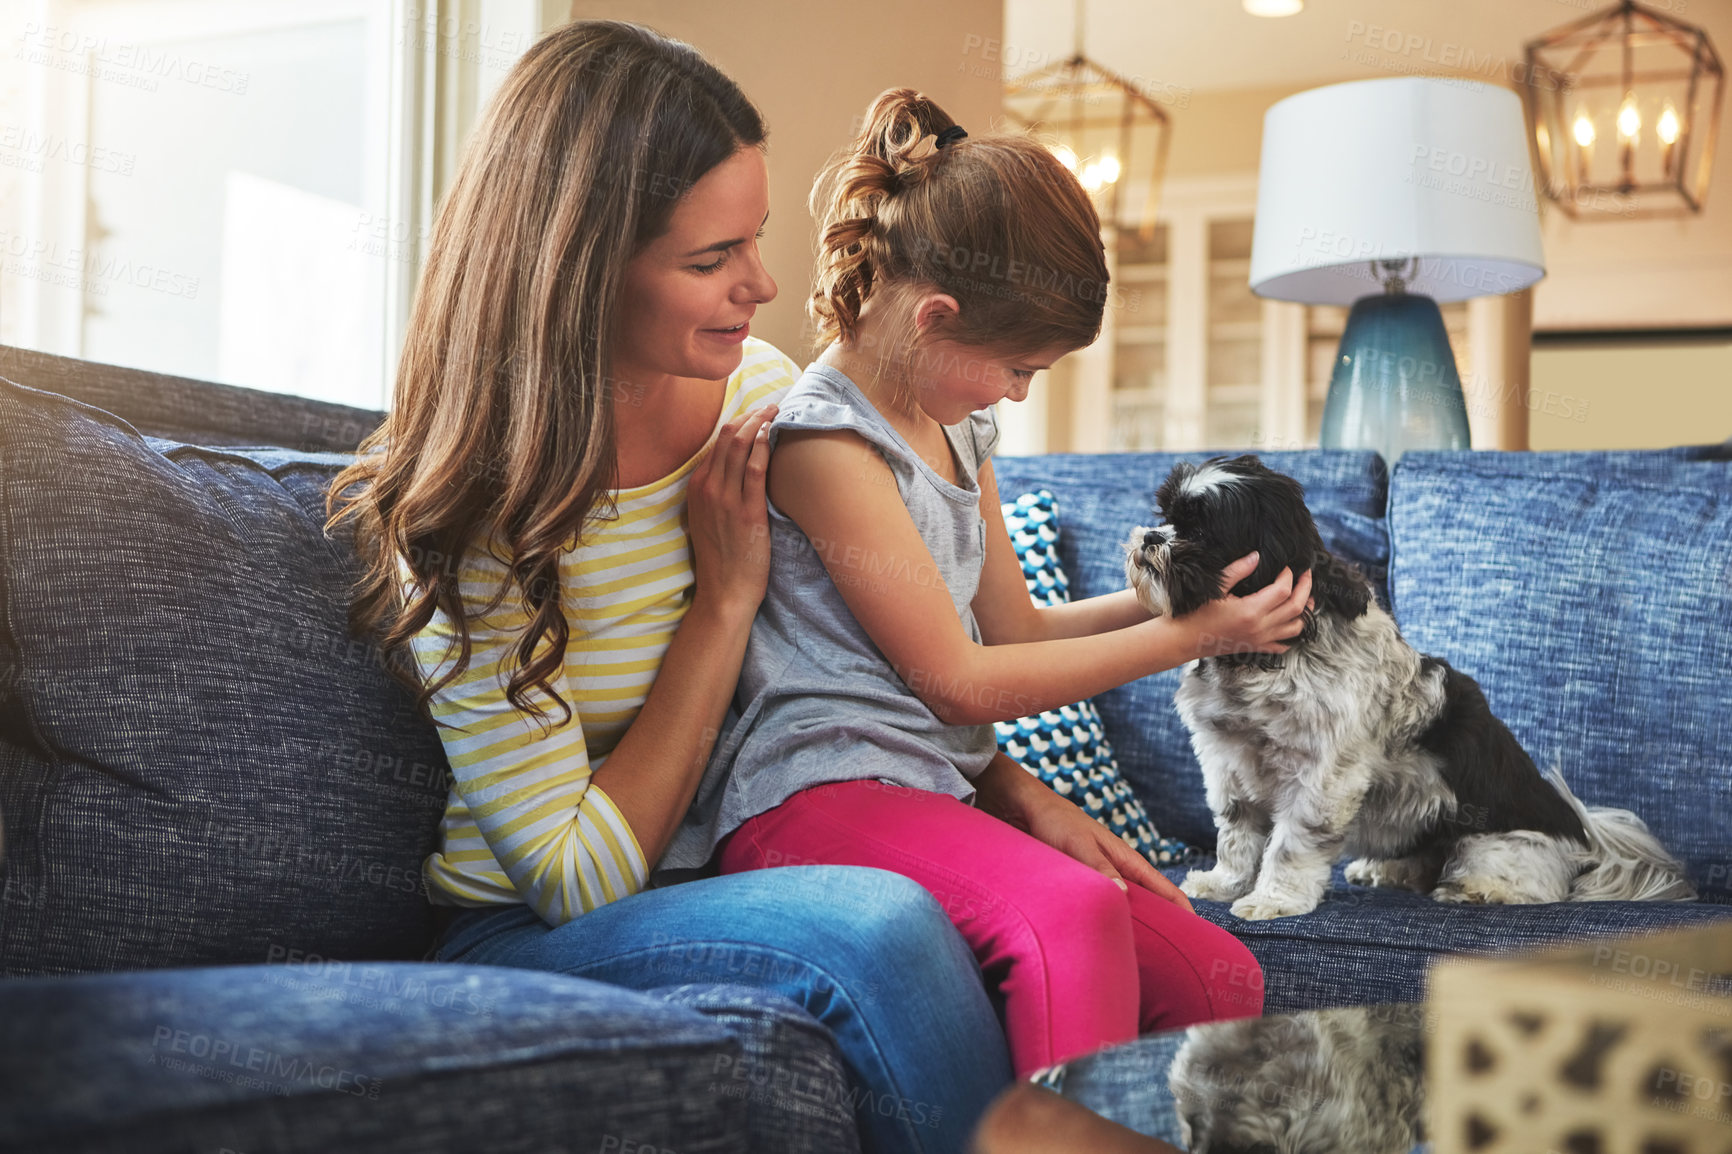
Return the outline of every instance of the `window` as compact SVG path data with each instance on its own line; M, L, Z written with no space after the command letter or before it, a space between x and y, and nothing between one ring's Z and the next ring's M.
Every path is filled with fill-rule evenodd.
M384 408L433 205L475 111L538 30L534 0L407 3L399 0L39 0L11 9L9 61L0 87L0 343L371 408Z

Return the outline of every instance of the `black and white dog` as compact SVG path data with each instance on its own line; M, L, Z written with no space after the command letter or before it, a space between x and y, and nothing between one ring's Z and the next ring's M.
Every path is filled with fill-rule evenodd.
M1311 912L1327 891L1333 862L1351 855L1347 878L1357 884L1405 887L1451 902L1526 903L1593 900L1694 899L1683 870L1632 812L1582 806L1555 769L1545 777L1491 709L1476 681L1441 660L1410 648L1360 572L1325 549L1296 480L1266 468L1254 454L1177 466L1156 492L1164 525L1136 529L1127 543L1126 580L1152 614L1184 615L1218 596L1220 570L1255 549L1259 568L1230 592L1243 595L1265 587L1285 567L1314 577L1302 631L1285 654L1238 653L1200 659L1186 667L1174 702L1191 735L1218 829L1218 865L1190 873L1181 887L1189 896L1229 902L1239 918L1266 919Z

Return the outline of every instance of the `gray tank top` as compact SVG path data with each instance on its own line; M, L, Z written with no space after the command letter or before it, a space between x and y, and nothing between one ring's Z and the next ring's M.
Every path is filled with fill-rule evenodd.
M652 885L675 882L707 862L718 842L749 818L767 812L801 790L827 783L873 779L972 800L971 782L997 751L992 725L947 726L912 692L854 618L810 539L771 502L768 515L772 553L767 591L752 628L735 696L692 805L661 862ZM994 410L987 408L944 430L962 468L964 487L952 484L924 462L846 374L815 362L785 395L767 436L773 453L781 429L853 430L877 449L894 475L899 492L935 563L967 635L978 644L981 636L971 607L984 564L985 536L976 477L999 439Z

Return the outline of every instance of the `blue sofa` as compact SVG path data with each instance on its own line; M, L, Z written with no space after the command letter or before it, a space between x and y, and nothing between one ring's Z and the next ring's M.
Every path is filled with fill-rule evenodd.
M343 592L355 566L345 540L322 535L324 488L380 414L0 349L0 550L0 898L0 1150L847 1150L858 1145L844 1067L831 1037L796 1005L750 988L693 985L636 994L565 976L425 962L433 931L419 867L432 846L450 777L439 745L370 647L347 638ZM1198 909L1242 935L1263 964L1269 1010L1417 997L1431 957L1688 923L1732 914L1727 799L1732 792L1732 468L1723 451L1702 447L1644 454L1408 454L1390 479L1373 453L1269 453L1268 463L1301 479L1330 547L1367 567L1412 641L1480 678L1493 705L1543 764L1555 759L1587 802L1631 805L1688 864L1706 900L1701 904L1469 909L1341 885L1308 917L1250 925L1205 902ZM1121 587L1124 531L1149 519L1151 493L1177 457L1142 454L1000 459L1001 497L1042 486L1058 495L1062 557L1079 598ZM1207 847L1214 832L1185 736L1171 707L1175 670L1097 700L1121 764L1164 832Z
M1426 967L1439 953L1489 953L1681 926L1732 916L1732 443L1656 450L1588 452L1408 452L1390 475L1376 452L1306 451L1260 453L1264 463L1301 481L1326 546L1364 571L1410 643L1476 677L1493 708L1542 767L1557 765L1584 803L1632 808L1686 865L1703 898L1699 903L1578 903L1521 907L1444 905L1417 894L1349 886L1340 874L1320 908L1302 917L1244 923L1218 903L1196 902L1199 912L1237 933L1263 966L1266 1012L1421 999ZM1060 526L1059 555L1077 599L1123 588L1122 542L1129 526L1148 522L1155 489L1175 462L1208 454L1062 455L999 459L995 466L1002 498L1044 487L1055 494ZM1181 672L1173 669L1095 699L1121 768L1164 834L1212 848L1215 830L1189 740L1172 704Z

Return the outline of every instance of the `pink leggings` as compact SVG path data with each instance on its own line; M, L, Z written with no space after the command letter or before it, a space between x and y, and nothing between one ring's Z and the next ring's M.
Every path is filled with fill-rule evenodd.
M1249 951L1228 932L1132 883L1124 892L1111 879L1006 823L946 795L872 781L855 781L806 789L778 807L748 821L723 842L719 868L726 874L780 865L841 864L885 868L916 881L935 896L971 946L986 979L1003 995L1008 1046L1018 1077L1151 1031L1262 1012L1263 974Z

